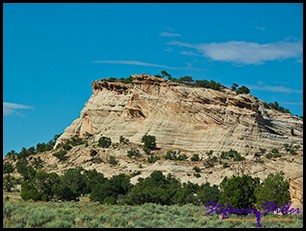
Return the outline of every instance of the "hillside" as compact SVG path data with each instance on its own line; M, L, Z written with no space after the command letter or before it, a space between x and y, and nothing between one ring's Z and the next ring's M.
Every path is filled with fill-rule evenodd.
M132 75L133 83L125 83L118 81L111 82L106 80L93 81L92 85L93 93L80 114L56 141L55 145L53 150L37 154L42 159L44 171L62 173L68 168L79 166L89 170L94 169L108 177L122 173L130 174L138 172L136 176L131 179L132 183L136 183L139 177L147 177L155 170L161 170L164 174L171 173L183 182L189 181L200 184L206 182L214 184L219 184L225 176L230 176L244 171L263 180L270 172L283 171L291 183L291 198L300 206L302 198L303 156L303 121L289 113L280 112L270 108L266 103L249 94L239 94L223 86L220 90L198 87L188 84L183 84L146 74ZM156 137L156 149L151 150L151 155L159 158L157 161L148 162L150 156L143 151L142 137L147 134ZM72 147L65 155L68 160L61 161L53 155L64 145L76 137L82 139L83 143ZM237 151L246 160L240 161L220 158L221 152L227 152L231 149ZM180 160L164 159L167 151L177 151L177 155L185 154L188 159ZM109 137L113 144L105 149L97 144L102 136ZM127 153L132 150L139 150L140 157L128 157ZM193 154L198 154L200 160L190 161ZM129 140L127 144L120 142L120 135ZM111 155L118 162L114 164L110 162ZM16 163L16 161L6 157L4 161ZM28 159L31 164L34 159L31 155ZM206 154L212 150L211 158ZM230 167L224 166L226 161ZM200 168L196 172L195 167ZM13 173L18 176L17 172Z

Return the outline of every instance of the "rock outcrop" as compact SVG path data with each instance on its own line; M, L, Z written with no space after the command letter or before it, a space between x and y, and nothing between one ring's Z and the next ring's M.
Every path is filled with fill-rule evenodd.
M203 152L210 150L218 152L233 149L243 154L255 153L261 148L269 149L283 147L284 143L303 146L303 121L288 113L282 113L268 108L264 102L249 94L237 94L229 89L225 88L221 91L184 85L161 78L154 77L147 74L133 75L133 84L125 84L120 82L94 81L92 85L93 93L78 118L67 128L57 141L56 145L65 141L76 135L82 137L86 134L91 134L95 142L103 135L108 137L117 142L121 134L134 143L140 143L142 136L147 134L156 136L157 146L161 148Z

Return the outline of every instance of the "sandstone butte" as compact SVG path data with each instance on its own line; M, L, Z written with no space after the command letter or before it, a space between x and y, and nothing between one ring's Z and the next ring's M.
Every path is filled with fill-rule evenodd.
M303 168L303 120L289 113L283 113L269 108L266 103L249 94L239 94L225 87L221 91L182 84L145 74L132 75L133 83L127 84L118 81L109 82L104 79L92 82L93 93L79 115L57 140L55 146L68 140L75 136L82 137L90 135L89 147L78 146L68 152L69 159L68 163L60 163L51 155L43 155L47 164L44 169L61 173L70 166L80 165L86 169L95 169L108 177L122 173L141 171L141 174L131 178L133 184L140 177L148 177L153 170L162 170L164 174L171 173L183 182L190 181L201 184L207 182L214 184L219 184L225 176L230 176L239 172L239 168L254 176L264 179L270 172L283 171L290 182L290 193L293 204L291 207L297 207L302 208L303 200ZM157 147L161 150L155 151L162 156L166 150L179 150L189 157L194 153L198 153L202 159L207 158L206 151L213 150L216 156L222 151L236 150L247 159L241 163L231 163L231 168L225 168L220 164L211 168L203 167L203 163L188 161L173 161L161 159L153 164L134 159L127 158L126 153L130 149L119 144L106 149L96 147L99 156L104 160L106 155L114 155L120 163L115 166L110 166L107 162L97 164L90 161L90 150L102 135L111 138L113 143L118 143L121 135L129 139L133 145L141 144L141 137L146 134L156 136ZM261 148L271 151L274 147L284 152L284 144L296 145L300 146L295 156L288 154L279 158L271 159L264 158L264 163L254 162L256 154ZM196 178L192 169L195 165L201 167L201 178Z

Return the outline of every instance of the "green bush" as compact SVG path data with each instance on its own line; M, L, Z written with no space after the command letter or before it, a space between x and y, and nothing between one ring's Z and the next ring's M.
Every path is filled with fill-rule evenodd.
M246 86L243 86L239 87L236 91L237 94L249 94L250 92L250 91Z
M224 162L223 164L223 168L227 168L231 166L227 163L229 162Z
M188 159L188 157L184 154L178 154L181 152L171 151L167 151L165 155L164 154L164 159L174 160L178 161L182 161Z
M141 171L136 171L131 174L130 175L131 179L133 177L141 174Z
M202 172L201 171L201 170L198 166L194 166L193 169L196 173Z
M224 151L221 152L220 158L223 159L232 159L234 161L241 161L246 159L240 155L241 154L236 151L231 149L230 150L226 152Z
M194 176L198 178L200 178L202 176L198 173L194 173Z
M160 160L160 157L152 155L150 155L147 159L148 162L150 163L154 163L158 160Z
M56 211L53 209L47 209L49 210L43 209L36 209L33 213L29 213L28 216L26 227L35 228L43 228L45 224L53 220L56 216Z
M36 171L30 166L28 166L28 162L24 159L19 159L16 164L15 166L18 172L23 176L24 180L32 179L31 178L35 176Z
M190 160L193 161L199 161L200 159L198 154L193 154L193 155Z
M221 91L222 87L223 86L219 83L213 80L210 81L206 80L196 80L195 82L195 86L199 87L208 88L216 90Z
M90 156L92 157L96 156L97 152L98 153L95 149L91 149L90 152Z
M114 176L108 180L104 181L104 183L93 186L92 192L90 195L91 200L101 202L99 203L113 204L117 202L117 198L119 195L123 195L127 194L131 187L130 180L130 176L128 176L124 174L121 174Z
M141 141L143 144L144 142L144 147L149 149L152 150L156 148L156 140L155 136L153 136L145 134L142 138Z
M207 182L207 183L201 185L197 191L196 192L197 196L197 200L196 204L199 205L204 205L208 202L217 202L220 198L220 190L219 190L217 185L210 186L210 183Z
M6 162L4 163L3 164L3 171L4 175L6 173L12 173L14 171L14 167L13 164L9 163L10 162Z
M143 151L146 153L144 154L151 155L151 149L147 147L143 147Z
M272 109L285 113L290 113L290 110L285 108L281 106L279 106L279 103L275 101L274 103L268 103L267 106L271 109Z
M60 160L58 161L65 161L69 158L66 156L67 152L66 150L61 150L57 152L52 155L56 157Z
M99 157L94 157L92 160L93 163L99 164L103 162L103 160Z
M18 184L18 180L14 177L9 174L8 174L4 176L3 179L3 190L7 192L11 192L16 186Z
M34 158L33 161L33 165L36 170L42 168L43 167L43 163L44 163L42 159L40 158L42 157L36 157L38 158Z
M126 153L129 153L126 155L130 158L134 157L133 156L137 158L141 157L141 155L138 149L134 149L130 150Z
M98 142L98 146L101 147L106 148L110 147L112 143L111 138L102 136L99 140Z
M120 136L120 141L119 139L120 143L125 144L129 144L130 143L129 139L126 138L122 136Z
M283 172L278 172L274 174L270 173L267 177L263 182L263 183L258 186L255 191L256 201L258 208L261 208L261 205L267 201L275 203L279 205L283 205L286 202L290 202L289 183L287 179L285 179L285 176Z
M76 168L67 169L64 174L60 179L60 184L58 184L58 197L62 200L68 201L71 200L78 200L78 197L87 192L90 191L87 181L84 175L81 174L82 170L82 167L78 167Z
M111 165L117 165L118 163L118 162L114 156L110 156L109 159L108 163Z
M37 171L34 177L33 177L29 180L23 182L21 186L21 194L20 194L22 199L27 200L31 199L35 201L39 201L40 200L45 201L49 201L54 198L58 196L58 187L60 183L60 177L55 173L49 173L51 174L41 171Z
M256 201L255 194L254 192L260 181L257 177L253 178L250 176L245 175L239 176L235 176L235 175L230 178L226 177L221 181L220 188L221 193L220 196L220 200L219 202L224 206L225 206L229 203L232 208L242 208L247 209L253 208Z

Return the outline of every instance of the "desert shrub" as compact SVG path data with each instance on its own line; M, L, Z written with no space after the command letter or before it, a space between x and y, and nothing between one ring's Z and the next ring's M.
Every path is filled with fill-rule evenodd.
M289 202L290 200L289 187L289 183L287 179L285 179L285 176L283 172L278 172L274 174L270 173L264 181L256 188L255 193L256 199L256 203L259 208L261 208L261 205L267 201L275 203L279 205L283 205L285 202Z
M131 174L130 175L131 179L133 177L141 174L141 171L136 171Z
M58 158L58 160L62 162L67 160L69 158L66 156L67 152L66 150L61 150L53 154L52 155Z
M159 171L153 171L150 176L144 179L140 178L138 183L131 188L131 189L125 198L125 202L132 205L139 204L147 203L152 202L150 203L167 204L174 204L172 198L180 187L180 182L176 179L170 174L166 177Z
M107 180L102 173L97 172L94 168L93 170L85 170L83 171L83 175L86 185L86 186L83 191L84 194L91 193L95 185L102 184Z
M256 158L255 158L254 162L257 163L263 164L264 163L264 159L263 161L260 157Z
M111 138L102 136L99 140L98 142L98 146L101 147L106 148L110 147L112 143Z
M272 153L269 153L264 156L268 159L271 159L273 155Z
M249 94L250 92L250 91L246 86L243 86L239 87L236 91L237 94Z
M24 159L19 159L16 164L15 166L18 172L23 176L24 180L28 180L34 177L34 176L36 172L33 167L29 166L28 167L28 162Z
M45 201L49 201L54 198L58 196L59 190L58 192L58 187L60 183L60 177L55 173L47 173L40 170L36 172L35 176L29 180L23 182L21 186L21 194L20 194L22 199L27 200L31 199L35 201L39 201L40 200Z
M130 180L130 176L128 176L124 174L120 174L115 176L114 176L108 180L104 181L105 182L101 184L97 184L93 187L92 192L90 195L90 199L94 201L97 201L101 203L112 204L116 204L118 195L123 195L127 194L127 193L131 187Z
M196 173L202 172L201 171L201 170L198 166L194 166L193 169Z
M260 148L259 149L262 155L264 155L266 153L266 149Z
M133 156L137 158L141 157L141 155L138 149L134 149L130 150L126 153L129 153L126 155L130 158L134 157Z
M6 162L4 163L3 164L3 171L4 175L6 173L12 173L14 171L14 167L13 164L9 163L10 162Z
M118 163L118 162L115 157L116 156L110 156L108 162L110 165L117 165Z
M175 160L182 161L188 159L188 157L184 154L178 154L181 152L171 151L167 151L165 155L164 154L164 159Z
M150 163L154 163L158 160L160 160L160 157L152 155L150 155L147 159L148 162Z
M79 167L75 168L67 169L62 177L61 176L59 187L59 198L63 200L69 201L70 200L77 200L79 196L80 196L88 191L88 185L86 181L86 178L81 174L82 168Z
M103 162L103 160L99 157L94 157L92 160L93 163L99 164Z
M231 166L227 163L229 162L224 162L223 164L223 168L227 168Z
M213 80L210 81L206 80L196 80L195 82L195 86L199 87L208 88L220 91L222 87L223 86L219 83Z
M193 154L193 155L190 160L193 161L199 161L200 159L198 154Z
M200 178L202 176L198 173L194 173L194 176L198 178Z
M32 163L34 168L37 170L43 167L43 163L44 163L42 159L39 157L33 159L33 163Z
M70 151L68 150L72 149L72 146L70 142L67 142L61 145L62 147L65 151Z
M207 182L207 183L201 185L197 191L196 190L197 198L197 205L203 205L207 203L208 202L213 202L211 201L217 202L220 198L220 190L219 190L217 185L215 185L211 186L210 183Z
M290 113L290 110L283 107L279 105L279 103L275 101L274 103L268 103L267 106L271 109L272 109L285 113Z
M17 179L9 174L8 174L4 176L3 179L3 190L7 192L11 192L16 186L19 183Z
M120 143L125 144L129 144L130 143L129 139L126 138L122 136L120 136L120 141L119 139Z
M208 168L214 167L214 162L210 159L209 159L205 161L204 164L205 167Z
M235 175L230 178L226 177L222 180L222 181L220 185L220 198L219 202L225 206L229 203L230 203L231 207L234 208L243 208L245 209L250 208L248 209L253 208L256 201L255 194L254 195L255 189L259 184L259 178L253 178L250 176L245 175L239 176L235 176ZM247 200L245 199L248 198Z
M73 228L74 226L75 225L71 222L64 220L60 219L62 218L58 218L56 219L46 223L43 228Z
M44 225L50 221L52 221L56 216L56 211L53 209L47 209L41 208L43 209L36 209L31 213L28 214L28 218L27 220L26 227L33 228L40 228L44 227Z
M144 142L144 147L149 149L152 150L156 148L156 140L155 136L153 136L145 134L142 138L141 141L143 144Z
M144 154L151 155L151 149L147 147L143 147L143 151L146 153Z
M19 157L17 157L18 153L16 151L13 150L9 151L6 155L8 158L9 156L9 159L15 160Z
M234 161L241 161L246 159L240 155L241 154L236 151L231 149L230 150L226 152L224 151L221 152L220 158L225 159L232 159Z
M95 149L91 149L90 152L90 156L93 157L98 153Z

